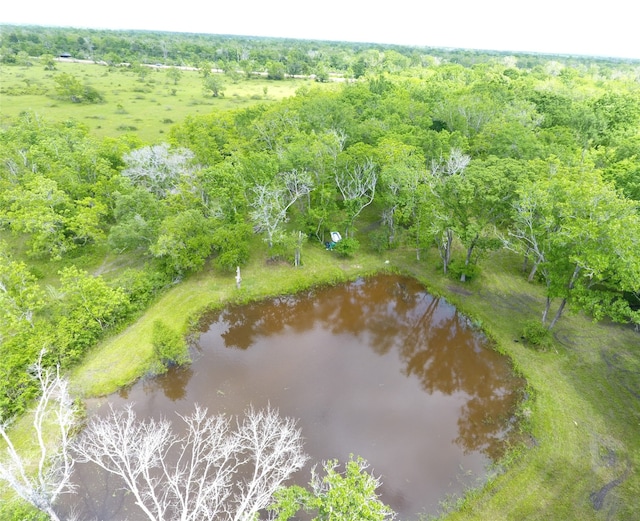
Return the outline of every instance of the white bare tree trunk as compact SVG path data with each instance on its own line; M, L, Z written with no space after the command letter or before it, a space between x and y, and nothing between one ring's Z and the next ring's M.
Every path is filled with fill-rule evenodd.
M72 490L70 479L74 464L70 449L71 440L70 435L76 424L77 410L69 393L67 380L61 378L58 370L44 369L42 361L44 350L33 368L34 377L40 382L41 395L33 412L33 434L37 442L37 462L19 454L7 432L8 422L0 424L0 437L5 441L8 458L0 460L0 481L5 481L20 497L48 515L54 521L59 520L53 506L57 499L61 494ZM58 439L52 442L45 439L44 431L50 429L53 424L57 430Z
M92 419L78 440L75 450L81 461L92 462L120 478L125 489L132 493L136 503L151 521L197 521L205 519L236 521L253 520L258 511L268 506L276 489L306 462L307 457L302 450L302 437L293 420L281 418L276 411L269 409L262 411L248 410L244 419L232 430L230 420L222 415L208 417L206 409L196 406L194 413L181 418L186 425L186 434L176 436L168 420L137 420L131 406L122 411L112 411L105 417Z

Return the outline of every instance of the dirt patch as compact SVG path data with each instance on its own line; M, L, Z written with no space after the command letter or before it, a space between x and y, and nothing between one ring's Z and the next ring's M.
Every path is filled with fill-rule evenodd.
M635 399L640 400L640 363L635 357L620 350L615 351L611 349L602 349L601 354L602 358L606 365L609 374L616 383L628 391Z
M473 295L473 292L465 288L459 287L460 286L449 285L446 289L452 293L464 296L469 296Z
M496 310L504 311L506 313L517 313L521 315L534 316L542 312L542 304L530 295L522 293L511 293L502 295L482 290L479 294L483 299L490 303L492 307Z
M606 496L613 488L619 485L627 479L630 473L630 465L628 463L627 467L624 473L619 477L609 482L597 491L590 494L590 499L595 510L599 511L603 507Z

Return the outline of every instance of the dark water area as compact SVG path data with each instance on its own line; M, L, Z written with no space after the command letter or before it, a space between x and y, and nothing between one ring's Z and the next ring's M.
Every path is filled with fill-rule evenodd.
M523 382L512 375L508 361L491 349L483 335L462 315L443 299L432 297L414 279L385 275L244 306L230 307L207 316L192 353L193 362L189 367L173 369L163 376L144 379L107 400L116 408L134 401L137 415L177 419L176 413L189 414L197 402L211 412L241 415L249 406L278 408L281 415L297 418L312 462L296 475L297 484L307 484L312 463L335 458L345 462L351 453L367 459L374 474L381 477L380 497L404 519L417 519L419 514L436 514L442 499L483 481L488 464L502 454L513 422L512 414ZM84 465L79 470L80 494L72 497L82 518L135 519L135 510L117 490L117 484ZM95 414L107 411L104 403Z

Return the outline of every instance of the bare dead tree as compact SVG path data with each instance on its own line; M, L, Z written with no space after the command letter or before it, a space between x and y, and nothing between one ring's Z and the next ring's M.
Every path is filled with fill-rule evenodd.
M471 158L469 155L463 154L459 148L451 148L449 155L445 160L442 156L439 160L432 160L431 165L431 175L437 178L444 176L451 176L462 172L469 165Z
M250 204L253 210L250 214L255 226L255 230L259 232L264 231L267 235L267 240L269 247L273 247L273 239L280 224L286 221L288 209L299 199L309 194L312 189L312 181L310 175L305 171L294 170L279 175L275 183L258 185L253 188L254 196Z
M373 202L375 195L375 191L378 178L375 165L372 160L368 159L362 163L358 163L351 167L344 168L336 173L335 177L335 181L338 188L348 209L350 222L349 229L353 226L354 221L364 208ZM344 234L348 236L348 228Z
M165 197L170 194L179 192L180 183L185 178L191 176L193 172L190 163L194 156L191 151L185 148L171 149L167 143L145 147L128 152L123 157L126 167L122 170L122 175L130 179L134 185L141 186L159 197Z
M37 444L37 456L33 458L19 454L8 433L9 422L0 423L0 437L4 440L8 458L0 460L0 481L4 481L23 499L46 514L54 521L60 520L54 509L54 503L61 494L72 491L70 479L74 463L70 450L71 440L70 436L76 424L77 410L69 393L68 382L60 376L58 367L54 370L43 368L43 350L33 368L33 375L40 383L41 395L33 412L33 435ZM58 439L53 442L45 439L45 429L50 429L52 425L56 427Z
M259 511L268 506L276 489L306 462L307 456L303 453L301 434L293 419L281 418L274 409L256 411L252 408L248 410L243 421L236 421L233 430L231 420L223 415L207 416L207 410L197 406L192 414L180 417L186 426L186 434L177 435L167 420L138 420L130 405L122 411L112 410L106 417L92 419L77 441L75 449L80 461L91 462L122 479L124 489L132 493L136 503L150 521L198 521L204 519L239 521L253 520Z

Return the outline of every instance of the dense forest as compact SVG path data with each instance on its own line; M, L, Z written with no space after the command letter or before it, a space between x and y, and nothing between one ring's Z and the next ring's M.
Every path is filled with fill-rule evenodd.
M277 64L286 75L332 73L354 80L326 87L306 87L276 103L189 117L173 126L163 142L145 143L133 134L99 140L77 121L56 122L30 111L0 128L0 407L3 420L23 412L38 390L26 371L46 345L46 364L70 368L89 348L139 315L158 293L209 264L220 273L232 272L265 250L254 246L264 240L269 262L304 263L304 248L330 248L333 256L356 257L361 252L401 251L418 260L436 251L441 271L456 281L473 281L487 255L518 253L523 261L523 279L543 287L547 302L531 320L529 335L544 337L567 309L583 311L595 320L605 319L640 327L640 64L635 62L334 43L155 33L4 27L0 33L0 61L3 67L21 67L33 57L63 54L113 64L128 62L200 66L205 62L224 70L269 71ZM88 268L97 258L126 259L127 268L106 278ZM333 243L331 231L339 231L343 240Z

